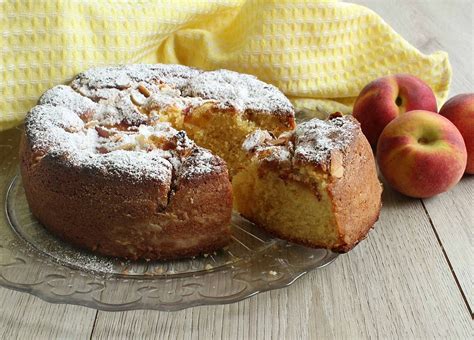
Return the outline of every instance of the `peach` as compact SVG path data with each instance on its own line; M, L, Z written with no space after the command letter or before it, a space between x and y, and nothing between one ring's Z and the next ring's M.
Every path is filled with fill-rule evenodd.
M444 104L439 113L447 118L457 127L464 139L466 146L468 156L467 157L467 164L465 172L469 174L474 174L474 93L467 93L465 94L461 94L454 97L449 100Z
M454 124L444 117L436 113L420 110L415 110L401 115L387 125L380 136L377 146L377 160L381 171L387 182L398 191L406 195L419 198L430 197L446 191L455 185L461 178L466 166L467 154L465 145L461 134Z
M400 115L406 112L414 110L424 110L437 112L437 104L436 99L432 90L427 84L420 79L414 76L405 74L397 74L399 75L386 76L373 81L363 88L355 102L353 110L353 115L361 124L362 130L372 146L375 147L379 136L387 124Z

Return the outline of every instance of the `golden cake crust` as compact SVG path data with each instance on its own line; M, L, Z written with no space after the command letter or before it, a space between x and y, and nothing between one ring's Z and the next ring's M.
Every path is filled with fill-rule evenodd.
M229 221L232 203L232 196L227 173L220 159L215 159L217 166L222 166L222 171L212 171L202 176L176 181L176 188L171 188L162 182L149 178L138 181L127 176L104 176L93 170L79 167L63 166L53 157L45 156L38 162L34 161L35 157L25 137L21 145L22 155L21 170L26 196L33 214L50 231L62 239L75 245L101 254L134 259L170 259L195 255L216 250L227 244L230 239Z
M26 123L25 133L21 147L21 170L26 196L33 214L47 229L68 242L105 255L118 256L133 259L166 259L197 255L204 252L218 249L230 241L229 223L232 209L231 187L225 163L218 157L205 150L194 145L183 135L172 129L168 133L177 132L176 146L170 138L166 151L159 149L144 153L120 150L104 154L77 154L76 145L69 140L59 140L62 144L56 148L52 147L47 151L42 143L33 144L26 134L32 130L31 120Z
M382 186L378 180L374 157L370 145L361 130L357 130L349 149L344 153L343 163L344 173L342 177L332 177L332 181L328 188L328 193L332 199L334 212L339 228L339 232L340 244L331 250L341 252L347 252L364 239L379 217L381 208L381 202Z

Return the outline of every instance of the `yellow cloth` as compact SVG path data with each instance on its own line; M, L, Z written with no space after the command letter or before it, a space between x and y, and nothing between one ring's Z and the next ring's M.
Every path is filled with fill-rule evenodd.
M402 38L376 14L365 7L341 2L304 1L186 0L122 0L118 1L78 0L61 1L39 0L23 1L0 1L0 43L1 53L0 76L0 129L5 129L20 123L26 113L35 103L43 91L57 84L67 82L76 74L94 65L137 63L178 63L206 69L225 68L256 75L262 80L278 86L300 108L325 112L335 109L350 113L352 102L366 83L382 75L398 73L410 73L424 79L434 90L440 103L447 97L451 71L446 52L438 52L428 56L421 53Z

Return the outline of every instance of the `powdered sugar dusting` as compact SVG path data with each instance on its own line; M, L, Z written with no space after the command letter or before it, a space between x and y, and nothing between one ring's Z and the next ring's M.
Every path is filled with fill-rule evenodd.
M220 168L224 167L223 161L213 155L206 149L199 148L193 151L191 155L184 161L180 169L179 178L184 179L191 179L215 172L214 170L216 167Z
M104 125L115 125L123 122L129 125L138 125L147 121L147 115L141 113L136 105L132 102L129 91L121 91L114 97L102 100L93 118L94 119L100 122Z
M137 151L133 151L117 150L117 151L105 154L98 164L104 174L121 177L126 176L130 176L141 179L151 178L160 180L163 183L169 185L172 180L172 166L170 162L163 158L159 153L151 152L146 153Z
M81 95L76 92L69 86L59 85L52 88L44 93L39 100L38 105L50 105L54 106L65 107L79 115L94 111L98 105L88 98Z
M219 108L227 108L232 107L242 112L249 110L265 113L278 114L289 114L294 111L291 104L288 100L275 86L262 82L252 75L242 74L227 70L216 70L218 71L202 72L197 76L190 79L188 83L183 89L183 93L188 96L201 97L207 99L217 100Z
M351 116L346 116L325 120L313 119L303 123L298 126L295 132L295 141L294 160L309 162L316 164L325 164L329 159L333 150L345 151L348 146L354 141L355 131L359 130L357 124Z
M215 101L217 106L221 108L233 108L237 111L243 113L248 110L257 112L294 117L294 110L288 99L274 86L263 82L251 75L243 74L227 70L204 71L180 65L154 64L156 65L137 64L135 65L94 68L80 74L72 81L71 87L80 93L98 102L102 100L116 97L117 91L130 88L140 82L153 86L164 84L173 89L174 93L167 91L155 92L155 102L166 101L166 97L177 98L185 104L195 104L197 99L202 101L210 100Z
M84 122L72 111L64 107L45 105L39 105L31 110L25 124L25 131L28 136L33 152L54 158L66 166L86 168L104 176L126 176L133 180L148 179L155 179L165 184L171 182L172 170L172 164L157 152L127 151L119 149L103 154L98 151L103 139L94 128L85 128Z
M49 105L39 105L35 107L29 112L25 121L25 130L34 151L39 151L43 152L48 151L53 145L55 150L61 146L66 147L72 146L73 141L68 140L69 134L67 130L72 131L78 131L83 129L84 124L77 114L67 108L63 107L53 106Z
M249 152L254 150L260 146L268 144L266 143L270 141L271 141L275 138L268 132L269 131L257 129L247 137L244 141L242 145L242 147L245 151Z
M247 137L242 147L248 152L255 154L260 161L274 163L276 162L285 165L292 164L297 167L300 164L312 164L324 168L330 163L333 152L338 151L345 153L346 149L352 144L356 135L360 129L358 124L355 119L349 116L333 117L327 120L312 119L297 126L296 131L284 133L277 138L264 131L256 131Z

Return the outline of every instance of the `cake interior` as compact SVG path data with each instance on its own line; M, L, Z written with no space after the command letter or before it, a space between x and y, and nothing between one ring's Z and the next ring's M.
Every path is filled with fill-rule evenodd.
M336 220L328 193L326 189L327 183L325 175L307 167L300 169L296 177L289 179L284 179L274 170L262 171L255 159L251 165L239 173L233 178L234 208L242 214L275 235L305 244L318 245L330 247L338 242L338 234ZM304 182L297 177L305 178Z
M179 110L171 109L159 113L160 121L165 121L171 123L174 128L186 131L187 135L200 146L208 149L222 158L226 161L229 171L230 176L232 177L245 167L248 161L247 153L241 148L242 144L248 135L259 129L267 130L275 134L291 129L291 127L286 127L284 123L280 121L280 117L276 117L268 114L258 114L248 115L239 113L232 109L217 109L213 103L207 103L195 108L191 111L187 113Z

